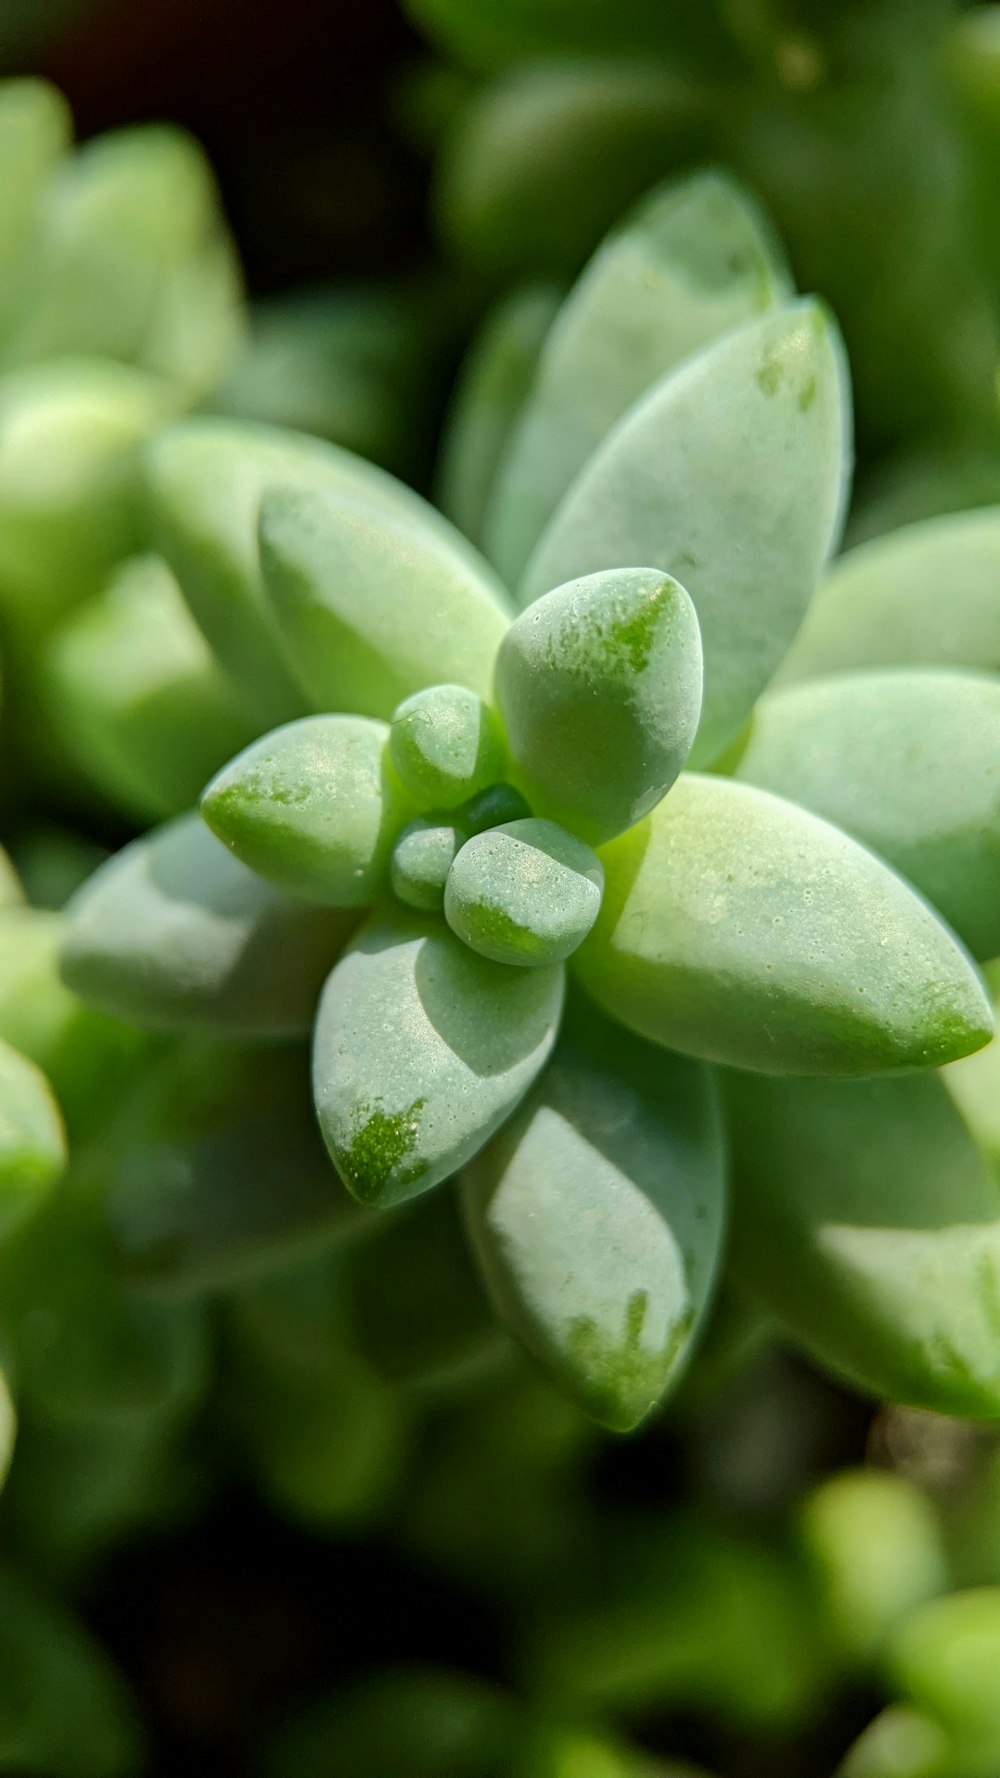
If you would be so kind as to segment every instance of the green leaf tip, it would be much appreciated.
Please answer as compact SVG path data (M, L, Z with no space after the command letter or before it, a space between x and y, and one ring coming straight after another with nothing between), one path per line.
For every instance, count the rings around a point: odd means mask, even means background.
M654 569L631 568L594 574L555 589L524 611L507 632L496 660L495 685L511 757L534 808L597 845L638 822L667 793L683 766L697 734L702 692L702 649L697 617L686 591L673 578Z
M466 840L467 834L460 821L431 815L414 819L403 828L394 845L390 863L390 878L393 891L399 901L413 909L429 912L442 910L444 904L445 888L449 872L455 859Z
M405 803L384 756L389 729L382 722L354 716L312 716L284 726L251 745L219 773L203 794L200 811L214 834L250 869L288 892L336 907L361 907L373 902L386 874L392 838L405 812Z
M449 871L444 896L444 914L452 931L478 954L499 963L532 967L562 962L578 947L597 919L603 886L603 869L595 853L586 844L548 820L530 818L494 828L470 839L460 850Z
M425 808L452 809L500 779L504 766L502 743L492 712L475 693L460 685L441 685L425 688L403 701L392 715L389 746L393 764L407 791Z
M477 957L440 923L399 911L372 917L335 967L321 997L314 1038L313 1080L320 1126L334 1162L348 1186L361 1201L385 1207L433 1187L467 1162L509 1115L548 1059L562 1010L563 974L559 967L515 971Z

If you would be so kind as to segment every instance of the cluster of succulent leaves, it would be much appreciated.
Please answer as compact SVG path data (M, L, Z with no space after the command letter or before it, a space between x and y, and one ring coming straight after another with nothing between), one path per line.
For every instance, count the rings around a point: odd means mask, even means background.
M533 282L509 290L473 342L441 451L440 511L340 443L399 466L427 331L395 296L291 304L247 328L232 249L201 155L175 131L130 131L71 152L62 101L36 82L0 87L0 598L8 689L7 796L47 770L153 829L99 869L65 916L29 904L12 871L0 884L0 1442L6 1469L0 1531L30 1571L69 1594L128 1534L191 1520L218 1483L208 1415L275 1510L322 1532L375 1526L514 1613L527 1703L447 1672L386 1672L301 1719L265 1756L273 1778L319 1769L564 1778L679 1778L630 1746L630 1723L677 1705L753 1733L794 1734L832 1686L873 1675L888 1706L847 1758L844 1778L990 1778L1000 1762L995 1476L963 1525L941 1525L905 1480L844 1475L807 1501L797 1545L722 1530L700 1509L608 1526L586 1492L595 1421L622 1431L671 1398L682 1419L725 1348L766 1325L869 1395L974 1417L1000 1414L1000 1077L989 1002L1000 994L1000 523L991 242L976 206L996 155L993 8L956 20L942 3L728 8L414 0L413 11L490 81L440 80L442 206L454 245L489 280L573 274L616 222L571 288ZM141 1757L131 1705L101 1652L34 1580L0 1571L0 1768L88 1774L133 1770ZM933 448L852 516L853 547L831 565L847 511L851 448L847 366L828 312L799 298L768 220L731 176L700 172L631 198L707 149L749 173L782 222L797 273L836 301L870 439L927 430Z

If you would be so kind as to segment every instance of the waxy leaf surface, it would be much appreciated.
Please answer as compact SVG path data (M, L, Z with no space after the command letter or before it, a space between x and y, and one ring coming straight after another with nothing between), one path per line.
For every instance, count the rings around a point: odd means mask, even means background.
M484 548L509 584L516 585L544 527L591 454L636 400L684 359L791 294L791 286L769 228L753 201L726 175L711 171L663 186L646 198L604 242L567 298L546 340L524 411L503 454L486 515Z
M331 975L321 997L314 1046L314 1091L322 1132L344 1182L362 1202L387 1206L431 1188L470 1160L516 1106L549 1057L561 1015L564 982L561 965L517 970L476 956L442 925L401 914L375 917L362 929Z
M838 825L880 855L927 897L979 959L1000 955L1000 678L941 670L897 669L833 675L781 690L764 699L755 712L749 741L736 772L740 779L779 794Z
M704 701L694 763L709 763L732 738L772 675L798 629L837 531L844 497L847 415L842 354L831 323L819 305L809 300L766 315L710 347L657 385L633 407L590 460L559 506L528 565L522 589L524 604L569 580L607 568L651 564L675 576L692 596L701 629L705 663Z
M995 1416L1000 1409L1000 1188L938 1076L851 1082L755 1079L734 1074L725 1080L734 1172L734 1262L738 1276L812 1356L872 1395L950 1414Z
M725 1180L721 1124L712 1079L700 1065L670 1056L580 1007L573 1036L563 1036L545 1073L512 1120L464 1172L463 1198L475 1247L499 1315L543 1365L554 1383L589 1414L620 1431L632 1428L655 1406L685 1363L715 1282L723 1232Z
M959 667L1000 672L1000 507L930 519L906 526L847 552L834 564L821 585L777 679L780 684L863 667L902 665Z
M535 811L563 824L595 845L638 822L662 798L684 765L697 733L702 691L702 650L697 617L684 587L654 569L630 568L594 574L553 590L524 611L505 634L497 659L494 683L511 756Z
M96 872L72 902L62 958L63 977L83 998L147 1027L170 1030L195 1026L222 1034L268 1037L290 1036L309 1029L321 983L353 926L351 914L294 901L237 861L194 813L130 844Z
M353 488L333 493L290 487L274 489L264 497L260 521L261 560L269 598L301 679L316 707L390 718L400 701L423 688L446 682L464 685L485 698L490 692L494 655L510 619L506 595L486 563L473 561L471 548L455 534L460 548L434 527L415 522L408 512L395 513Z
M261 738L228 764L207 787L200 809L210 829L248 868L292 894L341 908L364 906L375 898L387 869L389 849L407 806L384 758L388 731L384 723L351 716L312 716L284 726Z
M607 1012L652 1040L700 1057L766 1073L862 1075L943 1063L982 1047L992 1033L992 1011L968 957L923 902L880 861L833 826L769 793L721 778L685 774L648 820L602 849L606 890L597 924L574 958L579 978Z

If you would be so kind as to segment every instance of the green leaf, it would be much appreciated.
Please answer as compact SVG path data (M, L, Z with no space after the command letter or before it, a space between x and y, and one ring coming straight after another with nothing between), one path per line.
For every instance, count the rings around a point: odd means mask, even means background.
M514 276L573 276L626 207L662 178L665 170L703 157L709 150L708 100L705 89L661 62L591 65L575 61L548 66L520 65L471 94L443 138L432 199L439 230L459 261L496 282L506 283Z
M0 911L0 1038L28 1057L45 1074L67 1123L71 1143L98 1133L110 1122L143 1059L146 1041L140 1034L88 1006L62 982L59 970L59 955L67 924L62 914L16 905Z
M407 907L425 912L440 911L443 907L448 874L458 853L469 837L459 817L433 816L413 818L402 830L394 846L390 863L390 879L394 896Z
M554 589L527 609L506 632L497 659L494 681L510 753L533 807L597 845L636 823L663 797L684 765L698 729L702 687L702 651L697 616L684 587L655 569L632 568L595 574Z
M851 1746L836 1778L898 1778L902 1772L908 1778L955 1778L955 1751L940 1724L907 1706L892 1705L881 1711Z
M361 907L373 901L387 871L389 850L407 805L386 758L387 725L351 716L307 717L265 735L228 764L206 788L200 811L214 834L250 869L292 894L337 907Z
M404 697L443 682L461 684L488 698L494 658L510 617L505 593L486 563L473 558L472 548L455 534L459 548L437 528L418 522L407 512L394 513L355 488L335 492L288 486L265 494L260 517L261 562L268 593L293 661L316 707L389 718Z
M32 1211L58 1178L66 1165L66 1142L61 1116L44 1076L36 1066L7 1044L0 1041L0 1239Z
M485 550L509 584L516 585L544 528L591 454L637 399L689 356L791 295L791 284L769 227L756 205L729 176L711 170L657 187L606 239L572 290L547 337L525 408L501 461L484 526Z
M526 284L503 297L487 315L464 359L446 421L437 474L438 499L442 509L473 542L482 546L483 519L495 473L533 378L543 342L560 304L560 289L556 285Z
M601 850L606 892L596 926L575 957L578 976L604 1009L642 1035L693 1055L770 1074L867 1074L946 1062L982 1046L992 1033L992 1015L978 976L947 930L897 876L836 828L766 792L721 778L685 774L647 821Z
M481 956L511 966L537 967L560 963L575 951L593 925L599 910L603 885L602 865L590 847L552 822L531 818L493 828L469 839L454 859L445 884L444 913L452 932Z
M127 1143L116 1166L107 1202L106 1217L130 1279L158 1297L175 1299L225 1289L288 1265L299 1256L357 1228L364 1215L339 1186L316 1127L310 1091L309 1057L297 1044L275 1049L223 1047L187 1039L159 1070L148 1073L139 1097L129 1108Z
M512 1112L550 1055L561 1015L564 983L561 966L514 970L474 955L443 926L399 913L369 920L333 971L323 993L317 1020L314 1055L314 1089L323 1137L346 1184L360 1201L386 1207L429 1189L464 1165Z
M950 1414L995 1416L1000 1410L1000 1188L937 1076L852 1082L754 1079L733 1074L726 1082L734 1165L734 1263L739 1277L811 1355L870 1394Z
M7 1770L53 1774L55 1778L126 1778L144 1765L139 1720L120 1676L103 1650L63 1607L47 1600L30 1582L5 1564L0 1571L0 1765Z
M892 1681L917 1707L947 1730L966 1759L953 1769L976 1772L993 1770L1000 1755L1000 1697L996 1684L997 1665L1000 1660L1000 1586L984 1586L958 1591L929 1603L902 1625L890 1651L889 1668Z
M607 568L649 563L675 576L688 590L698 615L705 657L704 704L694 760L709 763L731 740L777 667L802 620L837 529L844 496L847 401L841 350L831 323L818 303L807 301L763 316L710 347L654 387L615 428L576 479L542 537L528 566L522 591L525 604L566 581Z
M0 583L3 607L24 634L34 638L81 600L99 592L116 563L140 547L139 445L174 413L179 400L175 390L135 369L113 363L72 361L40 364L0 377Z
M45 671L49 707L70 751L97 786L128 813L144 821L158 821L189 809L212 772L250 740L254 732L191 616L169 569L158 557L136 557L117 571L104 591L58 631L49 646Z
M1000 506L930 519L904 527L851 550L836 562L823 582L777 678L781 684L862 667L899 665L961 667L1000 672L1000 602L995 595L1000 574Z
M0 335L5 334L18 304L23 268L19 261L34 221L40 196L72 141L72 118L67 102L54 86L39 78L10 79L0 83L0 281Z
M0 1369L0 1493L4 1491L18 1437L18 1418L16 1408L5 1373Z
M435 684L404 699L393 715L390 736L390 756L402 783L419 808L450 809L487 790L500 779L506 762L502 742L493 713L477 695L461 685Z
M307 697L293 668L261 582L257 531L260 503L266 489L276 484L356 496L387 517L409 518L419 531L432 530L473 569L476 554L424 500L386 473L326 441L249 423L200 416L162 431L146 454L146 477L154 544L172 567L199 626L262 725L274 725L306 712Z
M81 997L146 1027L169 1030L191 1027L242 1037L284 1037L309 1030L321 982L352 928L351 915L294 901L238 863L193 813L134 842L99 869L72 901L61 963L65 981Z
M1000 1039L995 1034L992 1041L977 1053L949 1066L943 1073L942 1078L970 1130L1000 1179ZM1000 959L983 971L996 1018L1000 1002Z
M655 1407L685 1365L711 1296L719 1260L724 1221L725 1171L721 1124L713 1082L700 1065L671 1056L606 1023L582 1005L572 1036L563 1036L551 1063L515 1117L467 1168L462 1181L464 1202L478 1257L499 1315L546 1369L552 1381L587 1413L620 1432L632 1429Z
M579 0L569 9L559 0L407 0L407 7L420 27L452 53L476 65L489 67L512 58L559 56L658 54L671 39L671 32L705 29L698 22L702 9L686 0L671 10L678 16L666 24L647 0L623 0L615 9L609 9L605 0Z
M738 778L789 799L836 824L880 855L929 899L977 957L989 960L1000 950L1000 679L957 672L899 669L838 675L788 688L764 699L756 710L749 740L736 772Z
M212 174L203 150L186 133L168 125L145 125L103 134L64 159L39 196L32 230L25 244L23 277L9 354L17 362L81 354L136 364L197 391L215 384L226 368L242 327L240 277Z
M281 1730L265 1754L262 1778L303 1778L303 1774L336 1774L336 1778L423 1778L495 1778L498 1772L513 1773L511 1762L519 1738L517 1709L495 1683L450 1668L419 1664L370 1670L339 1685L335 1694L309 1707Z
M838 1649L848 1665L864 1674L870 1672L894 1629L926 1601L948 1590L950 1577L941 1524L932 1503L907 1476L873 1468L846 1469L827 1478L805 1498L799 1516L799 1534L819 1587L823 1613Z

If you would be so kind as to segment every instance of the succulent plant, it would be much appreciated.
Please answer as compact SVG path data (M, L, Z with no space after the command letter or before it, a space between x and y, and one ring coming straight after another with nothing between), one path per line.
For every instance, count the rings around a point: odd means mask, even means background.
M768 224L735 184L711 173L652 194L601 246L527 364L495 325L458 398L446 460L455 468L470 436L481 485L458 478L489 557L400 482L334 446L228 420L185 420L158 434L144 458L151 537L259 735L210 781L195 812L137 841L99 870L74 901L61 966L73 991L134 1024L243 1042L313 1034L313 1088L320 1129L337 1170L363 1209L393 1209L457 1177L466 1224L495 1313L572 1398L611 1427L632 1427L666 1394L694 1348L722 1262L731 1176L736 1276L818 1357L876 1392L968 1412L996 1412L1000 1385L991 1312L998 1203L986 1160L934 1069L988 1043L993 1011L968 949L987 959L995 943L997 700L971 629L943 671L952 619L911 598L909 627L925 626L931 664L901 625L885 625L887 660L861 638L864 673L792 681L827 629L851 631L850 559L810 602L843 520L850 449L845 365L832 320L817 302L796 300ZM280 1246L281 1167L254 1183L269 1206L253 1220ZM961 1231L941 1231L941 1206L965 1180Z

